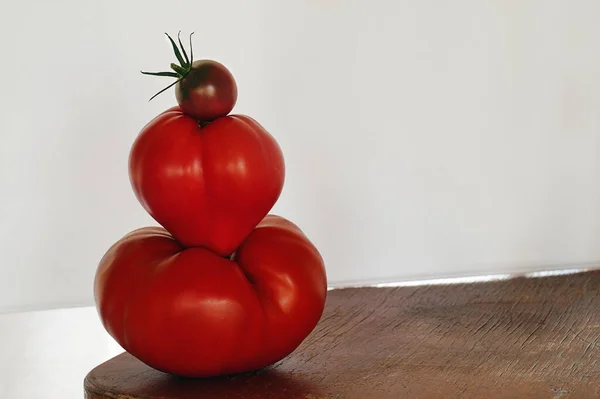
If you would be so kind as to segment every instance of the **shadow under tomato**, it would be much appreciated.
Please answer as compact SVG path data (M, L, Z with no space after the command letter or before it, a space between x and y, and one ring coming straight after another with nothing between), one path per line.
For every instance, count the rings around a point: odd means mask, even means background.
M296 375L270 368L266 368L253 372L213 378L196 379L179 377L158 372L153 373L152 378L145 381L151 382L152 394L157 397L192 397L196 399L233 398L239 399L250 398L273 399L287 398L291 399L322 398L328 397L319 387L303 378L302 375Z

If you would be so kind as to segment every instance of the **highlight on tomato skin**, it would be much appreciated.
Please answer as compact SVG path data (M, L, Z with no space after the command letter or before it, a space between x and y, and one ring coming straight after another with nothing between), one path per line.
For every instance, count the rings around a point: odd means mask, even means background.
M194 118L201 123L209 122L220 117L226 116L231 112L237 101L238 90L236 82L231 72L222 64L213 60L204 59L194 61L193 56L192 39L193 31L190 35L190 53L189 57L181 41L179 32L177 36L179 47L169 35L165 33L170 42L179 64L170 63L171 71L159 72L149 72L141 71L141 74L175 78L176 80L150 98L150 100L175 85L177 103L185 114Z

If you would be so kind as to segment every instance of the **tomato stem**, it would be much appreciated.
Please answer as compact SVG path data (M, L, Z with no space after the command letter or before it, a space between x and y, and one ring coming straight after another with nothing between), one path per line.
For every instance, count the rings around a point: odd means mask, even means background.
M170 66L174 72L166 71L168 72L152 72L140 71L142 74L155 76L168 77L172 77L177 79L176 81L161 90L150 98L149 101L176 84L185 78L191 70L193 61L193 55L192 38L193 32L189 35L190 49L190 54L189 59L180 38L181 31L179 31L177 36L179 48L171 36L167 32L165 34L169 40L179 64L171 63Z
M166 33L165 34L169 40L172 45L175 55L181 66L184 68L188 67L188 65L183 58L179 49L174 41L171 37L171 36Z
M189 70L187 70L180 66L174 63L171 63L170 67L180 76L178 77L184 77L188 74Z
M171 72L147 72L141 71L142 74L157 76L165 76L178 78L182 77L177 73Z
M189 60L180 38L181 31L179 31L178 34L178 42L183 54L185 60L185 64L182 63L182 65L189 66L187 67L191 66L191 64L190 60Z
M157 96L170 88L180 82L183 78L181 78L177 80L161 90L152 96L149 100L150 101Z

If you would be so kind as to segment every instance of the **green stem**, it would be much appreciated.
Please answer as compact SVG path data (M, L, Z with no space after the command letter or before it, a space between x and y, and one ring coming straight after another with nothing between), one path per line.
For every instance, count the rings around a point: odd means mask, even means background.
M148 72L142 71L140 72L147 75L173 77L177 79L177 80L151 97L150 100L176 84L186 77L192 68L193 58L193 52L191 39L194 32L190 33L190 54L189 59L180 38L180 31L177 36L177 41L182 50L180 50L174 40L167 34L166 34L172 46L176 57L180 64L172 63L169 65L174 72Z
M188 74L190 69L186 69L174 63L171 63L170 67L179 75L182 77L184 77Z

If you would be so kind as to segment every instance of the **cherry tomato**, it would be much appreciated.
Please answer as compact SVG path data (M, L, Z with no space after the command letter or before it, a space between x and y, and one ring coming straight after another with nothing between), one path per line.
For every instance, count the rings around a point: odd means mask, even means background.
M175 85L176 99L183 112L201 122L209 122L217 118L228 115L236 104L237 98L237 85L233 76L229 70L219 62L207 59L194 61L190 34L190 54L189 58L178 34L179 47L170 36L166 34L172 46L179 64L171 63L172 71L158 72L142 72L142 74L177 78L175 82L155 94L151 99Z
M211 121L219 117L225 116L231 112L237 100L237 87L233 76L226 67L216 61L208 60L199 60L193 62L190 70L184 78L175 86L176 98L181 110L188 115L200 121Z

